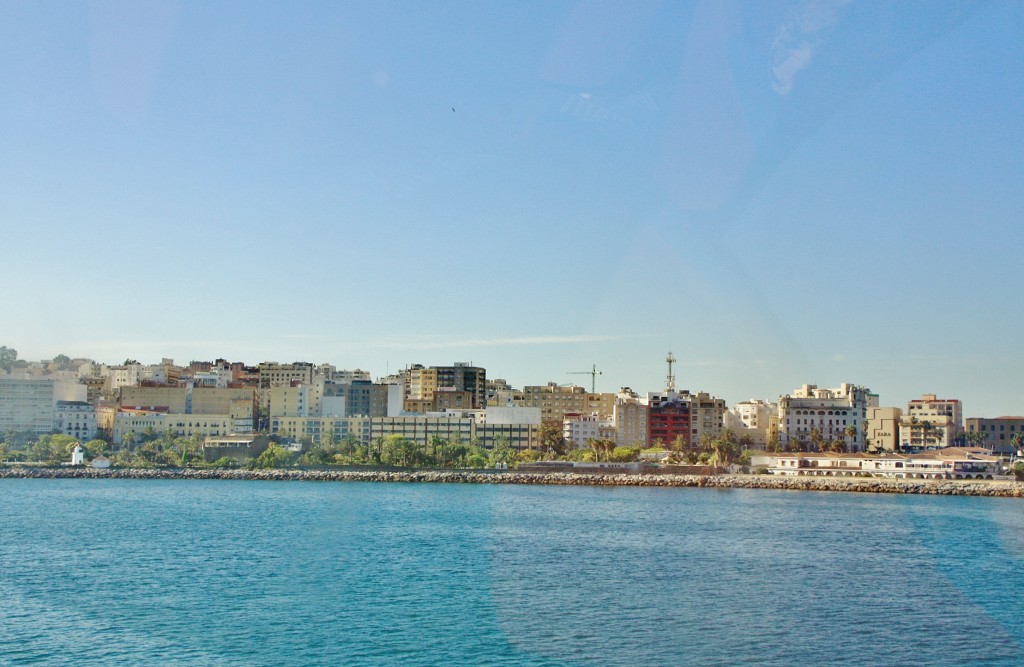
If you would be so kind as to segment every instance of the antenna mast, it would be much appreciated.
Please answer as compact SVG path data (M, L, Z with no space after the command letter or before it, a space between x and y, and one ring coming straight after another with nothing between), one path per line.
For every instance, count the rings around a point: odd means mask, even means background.
M673 373L673 364L677 361L672 352L669 351L666 358L666 362L668 366L668 374L666 380L666 392L675 392L676 390L675 377Z

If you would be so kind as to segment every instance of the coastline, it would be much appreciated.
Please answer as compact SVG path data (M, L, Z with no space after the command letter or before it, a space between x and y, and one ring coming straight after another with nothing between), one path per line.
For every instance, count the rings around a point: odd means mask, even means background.
M278 469L255 470L191 469L115 469L15 467L0 468L0 479L148 479L355 482L458 483L581 486L686 487L729 489L752 489L972 496L1024 498L1024 482L997 480L930 480L908 479L811 477L760 475L663 475L564 473L522 473L514 471L444 470L359 471L353 470L300 470Z

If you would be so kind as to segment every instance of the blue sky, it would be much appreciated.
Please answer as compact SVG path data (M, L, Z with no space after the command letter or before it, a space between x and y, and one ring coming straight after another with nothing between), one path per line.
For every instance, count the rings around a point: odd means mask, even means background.
M0 341L32 360L64 353L108 362L213 359L328 362L381 375L411 363L474 362L515 385L590 381L567 373L598 365L598 390L662 388L667 350L676 353L678 385L736 400L777 397L801 384L867 384L892 406L929 392L962 399L968 416L1024 414L1020 262L1024 239L1024 6L1020 2L864 2L781 0L774 2L261 3L251 2L7 2L0 4L0 217L4 302Z

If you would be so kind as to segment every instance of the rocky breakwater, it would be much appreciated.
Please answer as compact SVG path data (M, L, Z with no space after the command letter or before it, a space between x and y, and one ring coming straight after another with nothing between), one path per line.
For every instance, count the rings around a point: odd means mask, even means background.
M774 490L981 496L1023 498L1024 482L967 480L919 480L867 478L795 477L764 475L678 475L539 473L502 472L463 470L307 470L285 469L256 470L188 469L137 469L45 468L14 466L0 469L0 478L141 479L289 481L330 482L358 481L377 482L606 486L687 487L726 489L767 489Z

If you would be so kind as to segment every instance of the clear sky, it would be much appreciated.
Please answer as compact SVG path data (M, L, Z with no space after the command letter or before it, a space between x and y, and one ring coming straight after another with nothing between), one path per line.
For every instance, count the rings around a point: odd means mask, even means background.
M667 350L676 353L678 385L727 399L776 398L802 384L864 383L897 407L926 392L962 399L968 417L1024 413L1024 280L1024 2L780 0L773 2L155 2L6 2L0 3L0 341L30 360L65 354L116 363L126 359L304 360L384 374L415 362L433 366L468 360L515 385L591 381L568 373L599 367L598 391L662 389Z

